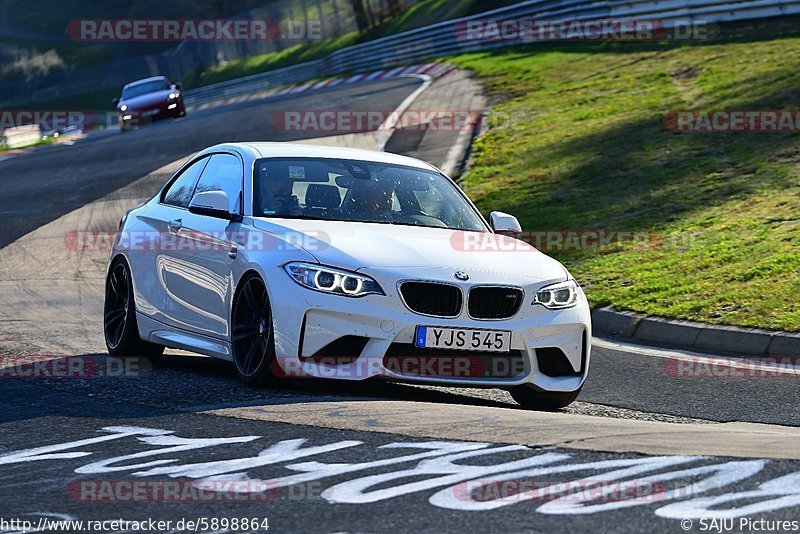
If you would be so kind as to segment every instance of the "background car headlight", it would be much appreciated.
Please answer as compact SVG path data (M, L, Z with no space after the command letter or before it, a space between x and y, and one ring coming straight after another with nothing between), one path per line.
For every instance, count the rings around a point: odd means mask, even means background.
M385 295L378 283L370 277L353 272L319 265L299 262L294 262L283 266L287 273L299 284L307 288L318 291L352 297L359 297L370 294L376 294Z
M579 285L573 280L569 280L565 282L549 285L542 288L536 293L533 304L540 304L549 309L561 309L573 307L577 304L579 295Z

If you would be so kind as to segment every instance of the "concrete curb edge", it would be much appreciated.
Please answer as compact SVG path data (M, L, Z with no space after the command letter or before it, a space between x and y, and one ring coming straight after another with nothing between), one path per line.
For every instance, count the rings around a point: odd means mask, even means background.
M637 341L659 343L679 346L699 351L729 353L747 356L793 357L800 356L800 333L702 323L698 322L655 317L628 311L619 311L610 306L594 308L591 313L593 328L596 333L619 336Z

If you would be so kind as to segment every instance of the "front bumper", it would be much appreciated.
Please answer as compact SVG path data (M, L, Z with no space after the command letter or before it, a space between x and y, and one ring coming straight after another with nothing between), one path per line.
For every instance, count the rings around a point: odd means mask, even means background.
M151 123L158 120L170 118L176 118L183 115L185 108L182 99L175 100L177 101L168 102L151 109L121 112L118 112L118 120L121 128L132 128Z
M400 381L444 385L462 385L476 387L510 387L526 384L545 391L564 392L577 390L585 380L590 357L591 324L588 304L583 293L577 306L564 310L551 310L532 304L534 291L550 281L530 281L527 285L517 284L526 291L523 304L515 316L504 320L479 320L470 318L465 309L458 317L445 319L420 315L408 309L400 298L395 280L404 279L403 273L380 274L362 270L376 279L387 294L352 298L315 292L300 286L288 278L281 267L267 273L268 289L272 303L277 364L284 375L290 377L304 376L345 380L362 380L379 377ZM511 331L511 349L517 360L511 363L507 353L477 353L469 351L448 351L449 359L429 349L414 349L414 339L417 326L436 326ZM327 354L323 358L315 357L345 336L363 338L363 348L356 354ZM541 364L559 350L568 363L568 372L555 377L551 369L543 369ZM504 282L487 274L479 274L468 282L460 283L465 295L470 286ZM390 355L402 354L407 347L411 357L396 361ZM427 351L434 356L434 363L418 360ZM446 280L437 273L428 273L426 280ZM491 367L504 368L502 373L487 372Z

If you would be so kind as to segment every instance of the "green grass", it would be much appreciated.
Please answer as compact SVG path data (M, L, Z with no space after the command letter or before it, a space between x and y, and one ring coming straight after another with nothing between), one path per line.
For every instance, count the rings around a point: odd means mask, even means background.
M800 135L789 133L694 134L669 132L662 121L669 110L796 109L800 96L800 35L790 35L766 41L743 39L699 46L638 45L634 43L541 45L451 58L460 66L475 71L497 103L493 111L518 114L524 118L511 127L496 125L474 143L473 166L462 184L483 211L500 210L516 214L526 230L604 229L651 232L653 236L644 247L616 246L592 250L552 252L583 285L591 302L655 315L729 324L800 331Z
M249 75L273 70L323 58L338 49L358 43L357 33L350 33L335 39L326 40L312 45L296 45L279 52L254 56L246 59L231 61L223 65L216 65L184 80L185 88L190 88L217 83Z
M13 150L16 150L25 148L25 149L43 145L50 145L55 143L55 140L51 137L49 137L45 140L41 140L31 144L20 147L11 148L5 145L0 145L0 154Z
M482 12L516 3L520 0L462 0L458 1L448 0L423 0L406 10L380 30L383 36L395 34L444 21Z

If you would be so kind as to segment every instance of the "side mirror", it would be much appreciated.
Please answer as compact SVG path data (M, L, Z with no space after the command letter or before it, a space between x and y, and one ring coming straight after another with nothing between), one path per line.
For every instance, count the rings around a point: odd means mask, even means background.
M218 190L206 191L198 193L194 196L189 205L189 212L196 214L203 215L230 220L235 220L238 216L231 212L230 202L225 192Z
M182 82L176 82L174 85L174 87L178 90L182 90Z
M520 234L522 230L521 226L516 217L502 212L495 211L490 214L492 228L494 229L495 233L513 236Z
M112 100L112 104L117 107L120 102L120 98L119 97L114 97Z

